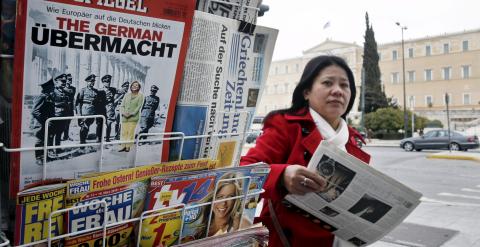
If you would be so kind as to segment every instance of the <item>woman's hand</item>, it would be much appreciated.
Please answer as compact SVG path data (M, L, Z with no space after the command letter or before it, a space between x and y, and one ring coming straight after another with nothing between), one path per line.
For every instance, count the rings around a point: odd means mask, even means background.
M309 170L305 167L300 165L290 165L285 168L283 175L283 185L290 193L295 194L303 195L310 192L319 192L321 191L326 187L326 180L316 173Z

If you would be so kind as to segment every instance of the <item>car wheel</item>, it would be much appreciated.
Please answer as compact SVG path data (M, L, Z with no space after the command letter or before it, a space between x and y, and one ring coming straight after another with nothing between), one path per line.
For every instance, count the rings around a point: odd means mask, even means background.
M405 142L403 146L404 150L407 151L412 151L414 148L414 146L412 142Z
M460 145L457 143L454 142L450 143L450 150L455 151L459 151L460 149Z

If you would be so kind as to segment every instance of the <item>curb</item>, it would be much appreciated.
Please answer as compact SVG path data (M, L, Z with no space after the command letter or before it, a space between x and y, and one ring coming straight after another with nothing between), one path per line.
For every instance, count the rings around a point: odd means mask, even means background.
M460 155L442 154L431 154L426 156L426 157L432 159L443 159L462 160L469 160L473 161L480 162L480 158L466 155Z

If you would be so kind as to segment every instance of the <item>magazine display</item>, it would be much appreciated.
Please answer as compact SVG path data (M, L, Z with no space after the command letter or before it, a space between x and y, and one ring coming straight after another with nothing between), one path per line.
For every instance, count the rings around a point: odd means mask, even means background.
M239 32L240 21L202 12L196 10L195 14L182 83L175 114L174 131L183 132L186 136L199 135L206 135L206 138L191 139L186 141L183 148L182 159L189 159L201 157L210 157L220 160L220 165L226 167L238 164L244 133L248 128L253 118L258 99L262 92L266 79L278 31L257 25L252 35ZM173 157L178 156L179 148L170 151Z
M48 222L50 213L57 210L64 208L65 204L66 188L66 183L59 183L40 186L25 190L17 194L17 199L16 210L17 220L15 230L15 236L14 245L21 245L31 243L45 239L48 237ZM63 228L64 219L62 214L57 215L52 215L51 232L54 237L64 233ZM57 246L58 242L53 241L53 245Z
M151 217L143 220L140 246L154 246L159 243L166 246L178 243L179 237L183 243L204 238L208 236L218 235L246 228L252 225L256 206L259 199L259 194L270 170L269 166L263 163L253 164L253 165L230 168L226 168L209 171L189 172L172 176L160 176L152 178L150 184L147 195L146 210L160 209L181 204L186 204L185 213L182 226L180 217L171 217L172 221L159 221L157 217ZM208 228L209 223L214 226L215 219L228 219L228 225L221 229ZM158 229L169 229L169 234L156 230ZM180 237L180 227L183 231ZM224 199L234 197L229 200ZM212 229L216 230L210 233Z
M413 190L373 168L351 155L323 140L316 150L308 165L308 169L316 172L327 181L327 185L322 192L299 195L290 194L285 197L286 200L309 213L322 221L322 225L338 237L356 246L366 246L380 239L392 230L406 218L420 203L421 193Z
M13 194L27 185L41 180L45 174L46 178L63 178L74 179L91 172L116 170L132 167L135 154L133 143L136 134L171 131L174 113L192 22L195 0L157 1L76 1L54 0L18 0L13 108L12 147L28 148L50 146L70 146L85 144L80 147L69 147L16 153L11 178ZM168 147L158 143L147 143L143 146L156 151L142 153L142 165L168 160ZM53 117L68 117L102 115L106 121L100 117L50 121L47 125L46 120ZM116 140L126 142L121 144L110 144ZM100 158L104 164L100 170Z

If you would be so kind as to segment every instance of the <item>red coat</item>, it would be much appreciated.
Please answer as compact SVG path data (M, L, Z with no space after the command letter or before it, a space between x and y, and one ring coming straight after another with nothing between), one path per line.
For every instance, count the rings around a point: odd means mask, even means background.
M271 200L277 217L284 233L292 246L332 246L333 242L333 235L329 232L325 230L319 225L314 223L309 219L296 212L286 208L281 202L284 197L287 193L286 189L280 183L284 169L290 164L306 165L322 139L321 135L317 129L309 112L303 116L299 116L287 114L277 114L271 117L264 123L263 134L257 139L255 147L250 149L246 155L241 158L241 165L249 164L262 161L271 165L271 170L270 174L264 186L265 192L262 197L266 200L261 214L256 220L264 223L269 229L270 237L269 242L269 246L282 246L277 233L273 227L270 215L266 201ZM360 134L355 130L349 127L349 140L346 145L346 151L363 161L369 164L370 156L357 147L355 137L362 138Z

